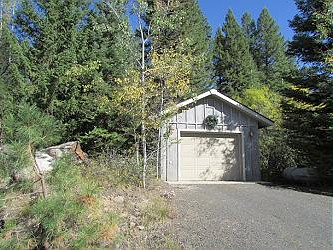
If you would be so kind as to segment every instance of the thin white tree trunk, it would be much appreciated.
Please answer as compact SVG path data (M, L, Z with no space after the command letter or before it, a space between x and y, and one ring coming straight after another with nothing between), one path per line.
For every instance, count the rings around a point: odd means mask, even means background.
M142 122L142 139L143 155L143 188L146 188L146 179L147 163L147 155L146 138L146 133L145 124L146 123Z
M1 37L1 33L3 26L3 11L4 5L3 4L3 0L0 0L0 39Z
M136 158L136 162L138 168L140 164L139 151L139 142L137 134L134 128L134 138L135 144Z
M142 114L141 127L141 139L143 155L143 171L142 176L143 188L146 188L146 181L147 161L147 155L146 134L145 118L146 106L146 102L145 91L143 91L142 96L142 108L141 106L142 110L141 109ZM142 42L141 51L141 80L141 84L144 90L145 84L145 47L146 39L144 38L144 34L143 30L141 17L139 17L139 27L141 35L141 44Z
M161 151L160 153L161 147L161 141L162 137L161 124L160 125L158 131L157 151L156 156L156 178L159 179L160 173L160 161ZM163 110L164 104L164 97L163 86L161 86L161 96L160 111L160 115Z

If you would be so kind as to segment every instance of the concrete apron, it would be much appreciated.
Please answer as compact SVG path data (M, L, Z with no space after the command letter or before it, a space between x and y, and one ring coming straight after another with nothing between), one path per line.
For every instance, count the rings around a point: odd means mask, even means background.
M261 183L265 183L263 182L251 182L233 181L167 181L165 182L171 185L205 185L209 184L222 185L235 185L235 184L239 185L239 184L243 185L256 184Z

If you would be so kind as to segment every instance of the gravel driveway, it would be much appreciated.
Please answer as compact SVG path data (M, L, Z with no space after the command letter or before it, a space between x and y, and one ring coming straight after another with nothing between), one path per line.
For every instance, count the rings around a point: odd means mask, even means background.
M332 249L332 197L295 191L287 189L267 187L259 184L228 184L206 185L187 185L173 187L176 193L175 201L178 211L178 215L173 224L173 228L186 249L198 248L203 249Z

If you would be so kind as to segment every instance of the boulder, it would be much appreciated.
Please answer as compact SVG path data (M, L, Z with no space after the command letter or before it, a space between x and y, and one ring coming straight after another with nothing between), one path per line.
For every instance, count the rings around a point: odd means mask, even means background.
M86 159L86 155L82 150L78 141L72 141L74 142L69 142L55 146L50 147L45 149L45 152L49 155L55 158L60 158L66 153L71 153L75 155L78 159L83 161Z
M303 183L308 183L306 184L314 183L318 181L318 176L316 170L312 168L306 168L294 167L290 167L283 170L283 176L286 180L294 182Z
M35 154L35 157L36 163L38 167L41 172L47 172L52 170L52 163L53 163L55 159L51 156L45 152L39 151L38 150Z
M77 160L81 162L87 160L87 155L82 150L78 141L72 141L74 142L69 142L62 144L46 148L46 149L39 151L38 150L35 154L35 159L38 167L41 172L47 172L52 170L52 165L55 160L60 158L66 154L71 154L75 156Z

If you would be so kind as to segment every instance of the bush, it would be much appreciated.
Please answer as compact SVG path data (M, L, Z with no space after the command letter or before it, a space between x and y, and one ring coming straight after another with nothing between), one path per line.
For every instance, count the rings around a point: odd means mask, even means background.
M119 148L124 144L127 139L127 138L120 134L116 132L111 132L105 129L101 128L96 128L96 126L93 130L84 135L79 137L79 140L82 145L87 151L91 151L95 152L99 151L103 151L113 148Z
M283 127L283 113L281 105L282 97L277 93L271 90L267 87L252 87L245 90L242 96L235 99L269 118L273 120L275 124L271 127L263 129L260 132L259 142L260 154L260 164L264 180L271 181L275 180L281 177L283 170L288 167L294 167L299 159L298 152L287 144L287 132Z
M60 123L52 116L46 114L42 112L35 106L30 105L26 103L20 103L16 108L17 111L14 113L5 114L3 118L3 128L5 136L5 143L19 142L27 144L28 143L33 143L36 148L44 147L58 142L61 140L62 131L62 127Z
M285 168L291 167L295 167L297 164L298 155L296 151L287 144L286 136L283 132L273 129L266 129L261 132L260 145L260 164L262 172L262 179L268 181L273 181L277 180L282 177L282 173Z
M81 165L77 165L68 158L66 158L57 162L50 176L47 181L53 193L45 199L38 200L31 208L30 213L41 227L41 234L40 245L48 244L54 248L73 248L100 247L101 241L110 246L117 237L117 231L116 229L119 217L113 212L104 212L99 204L99 200L102 188L100 182L85 168Z
M21 103L16 108L16 112L12 113L6 113L2 118L2 127L5 138L4 137L5 149L0 154L0 173L2 177L7 177L24 168L26 168L32 165L32 159L30 153L31 149L43 147L56 143L60 141L62 128L60 123L56 121L54 117L43 113L37 108L26 103Z
M108 154L104 153L99 155L95 159L91 160L91 164L87 170L91 175L100 180L106 185L130 187L131 186L142 187L142 160L135 157L131 154ZM149 182L149 177L153 176L155 169L151 161L148 161L147 178Z

